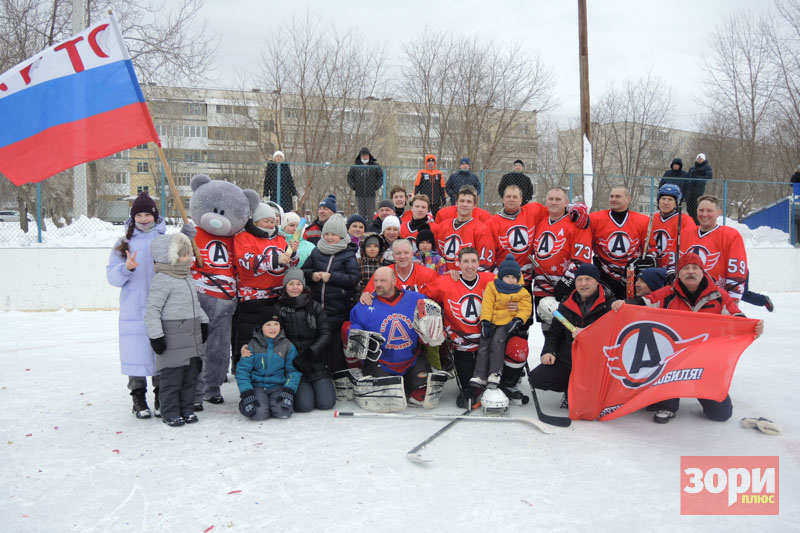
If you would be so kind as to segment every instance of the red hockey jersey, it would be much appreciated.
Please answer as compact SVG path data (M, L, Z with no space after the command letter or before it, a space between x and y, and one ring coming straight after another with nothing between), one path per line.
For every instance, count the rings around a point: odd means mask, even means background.
M403 277L396 271L396 264L388 265L395 273L397 278L396 287L402 290L410 290L426 294L428 285L440 277L435 271L422 265L412 263L411 270L407 277ZM363 291L371 293L375 290L372 276Z
M553 296L555 285L565 274L572 276L572 272L582 263L592 263L592 234L590 228L582 229L578 228L566 214L556 220L550 220L549 216L539 222L535 230L531 254L536 260L538 266L534 267L534 275L535 281L533 289L534 295L538 297Z
M486 225L490 233L494 237L496 253L494 264L499 265L508 255L512 255L521 268L525 283L530 284L533 277L533 269L530 257L535 232L537 225L547 214L547 208L536 202L524 205L516 215L509 215L502 210L490 218Z
M462 247L473 247L478 251L481 270L490 270L495 262L494 256L495 252L494 240L485 225L473 218L465 222L458 224L456 219L446 221L441 224L436 224L433 230L437 240L439 253L445 259L448 270L458 269L456 264L458 253Z
M744 292L744 287L748 272L746 253L743 239L737 230L728 226L717 226L704 234L699 227L681 231L681 254L692 252L700 256L704 263L704 269L721 289L726 290L731 297L737 300L741 299Z
M461 278L455 281L448 275L440 276L435 282L428 286L428 297L439 303L442 307L445 331L456 349L466 351L477 351L480 338L480 319L483 294L487 285L496 278L493 273L487 272L479 272L478 277L471 286Z
M677 241L678 215L676 211L666 217L659 213L654 219L649 247L649 251L655 255L659 267L665 267L676 265L676 260L675 256ZM696 228L695 221L688 215L682 212L681 217L681 231Z
M253 299L268 299L278 297L283 285L284 275L290 266L296 266L299 261L299 256L295 255L289 265L278 263L278 257L289 249L289 253L292 253L284 237L277 230L272 238L258 237L244 230L234 237L234 255L236 262L239 281L238 295L241 301L245 301Z
M202 268L198 268L195 261L192 266L192 274L198 292L223 299L232 299L236 296L237 290L236 271L233 254L233 243L234 237L228 236L216 236L198 227L195 241L202 256L205 257Z
M612 218L610 210L605 210L591 213L590 218L590 225L593 237L593 251L603 271L613 279L625 281L626 277L626 267L630 260L641 256L643 247L646 246L649 217L640 213L629 211L620 225Z

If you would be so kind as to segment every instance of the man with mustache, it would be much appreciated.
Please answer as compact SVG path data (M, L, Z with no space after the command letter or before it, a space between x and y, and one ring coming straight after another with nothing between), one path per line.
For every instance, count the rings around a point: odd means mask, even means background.
M724 290L720 289L703 269L703 262L700 256L694 253L686 253L681 256L678 263L678 276L674 283L645 296L640 296L630 300L620 301L612 303L612 309L617 312L624 303L667 309L735 316L745 316L738 307L737 302ZM732 403L729 395L721 402L699 398L700 403L706 416L712 420L719 421L728 420L732 414ZM674 398L649 406L647 410L657 410L653 422L665 424L675 417L679 406L679 398ZM758 338L764 331L764 320L759 320L755 327L754 333Z

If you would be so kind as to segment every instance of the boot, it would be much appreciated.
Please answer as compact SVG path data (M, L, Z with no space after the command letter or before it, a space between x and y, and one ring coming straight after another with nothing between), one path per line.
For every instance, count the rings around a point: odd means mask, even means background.
M156 387L153 392L154 392L154 408L153 413L156 418L161 418L160 406L159 393L159 389L160 388Z
M516 385L510 386L506 386L501 383L500 388L508 398L510 403L513 405L525 405L530 402L530 398L521 391Z
M133 400L133 404L132 413L139 419L147 419L151 417L151 412L146 401L146 389L142 388L132 390L130 394Z

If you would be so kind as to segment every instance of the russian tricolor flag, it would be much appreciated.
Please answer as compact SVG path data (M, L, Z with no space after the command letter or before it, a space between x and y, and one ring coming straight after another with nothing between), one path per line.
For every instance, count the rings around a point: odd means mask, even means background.
M116 21L112 16L66 41L49 48L0 75L0 171L16 185L41 181L57 173L81 163L94 160L149 141L160 143Z

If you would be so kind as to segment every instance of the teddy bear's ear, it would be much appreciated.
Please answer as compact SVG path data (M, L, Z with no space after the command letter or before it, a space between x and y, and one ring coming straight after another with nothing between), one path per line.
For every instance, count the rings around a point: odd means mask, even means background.
M203 174L198 174L193 176L190 183L190 187L192 191L196 191L200 186L211 182L211 178L207 175Z
M243 191L249 203L250 207L250 213L254 212L258 205L260 201L259 195L255 190L249 189L244 189Z

